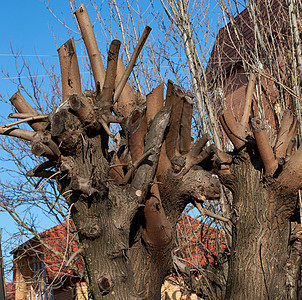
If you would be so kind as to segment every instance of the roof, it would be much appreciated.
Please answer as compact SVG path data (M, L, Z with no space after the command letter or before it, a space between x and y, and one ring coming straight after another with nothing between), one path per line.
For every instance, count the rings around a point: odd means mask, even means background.
M253 55L255 48L255 32L254 23L251 18L249 8L245 8L238 16L234 18L234 27L230 22L225 26L220 29L216 37L212 52L207 66L206 75L209 82L215 80L219 70L223 70L226 74L231 71L232 67L242 64L242 55L244 55L248 60L253 59ZM285 4L285 0L273 0L269 1L265 0L259 0L256 5L257 17L262 20L262 24L266 24L270 23L273 33L273 35L278 32L281 28L280 24L284 24L286 16L284 12ZM265 26L262 26L258 23L260 32L269 29ZM240 44L244 45L244 52L241 48ZM236 35L236 29L240 34L240 36Z
M64 275L73 276L77 277L76 273L73 269L66 265L66 263L73 253L74 253L79 249L78 244L75 240L75 236L71 228L71 221L68 229L67 227L67 223L65 222L40 233L39 235L43 241L43 243L39 242L37 237L34 237L13 250L12 252L16 257L19 252L25 251L29 256L36 256L40 258L40 260L44 262L46 269L48 280L53 280ZM82 272L84 271L84 264L80 256L74 260L73 265L75 268Z
M181 220L178 224L179 239L178 243L181 248L180 250L184 252L184 256L188 263L192 265L204 267L210 264L216 264L218 254L223 252L226 248L226 237L225 233L220 230L198 220L186 215Z
M46 245L42 245L41 251L43 254L43 260L46 267L48 277L52 278L60 276L64 274L73 275L77 275L74 271L67 266L64 266L73 253L75 253L79 248L78 244L75 240L75 236L70 228L67 228L66 223L63 223L45 231L41 234ZM84 271L84 263L79 255L73 262L74 267L78 269L82 272ZM51 249L52 247L58 254L54 253ZM59 254L63 254L64 260L63 259Z
M15 284L11 282L12 283L6 283L6 294L7 300L11 300L15 299Z

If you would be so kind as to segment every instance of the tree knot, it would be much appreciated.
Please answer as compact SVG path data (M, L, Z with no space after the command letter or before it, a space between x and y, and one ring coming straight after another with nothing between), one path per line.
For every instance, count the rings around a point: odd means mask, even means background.
M109 294L112 289L114 285L112 281L110 276L107 274L103 274L98 280L98 286L100 290L100 291L103 296Z

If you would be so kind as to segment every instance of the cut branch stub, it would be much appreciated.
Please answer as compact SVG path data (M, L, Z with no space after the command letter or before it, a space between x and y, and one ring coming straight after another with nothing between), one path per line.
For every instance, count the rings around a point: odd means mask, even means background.
M36 133L31 131L17 128L11 127L6 128L0 127L0 134L5 135L6 135L23 139L28 141L32 141L34 137L35 134Z
M83 178L79 176L74 176L73 178L72 176L71 184L70 186L73 190L78 191L87 195L90 196L95 193L98 193L98 190L93 187L92 188L92 183L90 179L86 178Z
M50 159L55 159L61 155L60 151L56 143L51 139L51 135L50 134L46 132L39 131L35 133L32 143L32 147L31 150L34 155L39 156L44 156Z
M147 198L144 209L144 214L146 222L145 237L149 243L156 247L162 247L166 245L171 242L172 238L172 227L166 216L161 202L159 189L157 183L151 186L150 192L150 196Z
M100 290L100 291L103 296L109 293L112 289L114 285L112 281L110 276L107 274L103 274L98 280L98 286Z
M139 159L142 155L144 151L144 139L147 132L146 110L146 106L144 105L142 106L138 106L131 114L128 121L128 141L132 162L134 162Z
M245 104L242 118L240 122L242 126L248 127L249 120L252 102L254 90L255 88L256 79L256 75L253 73L250 74L249 82L246 95Z
M146 112L147 124L149 124L154 118L157 113L163 108L164 102L164 84L163 82L157 86L154 90L146 96L146 104L147 108ZM156 174L159 176L164 175L171 166L170 160L168 159L166 151L166 143L164 140L161 151L158 165L157 172Z
M81 122L81 123L85 125L92 124L94 121L94 112L93 107L90 102L86 97L81 97L77 95L71 95L69 98L69 104L70 108L77 116ZM58 122L60 124L59 119L61 119L61 121L67 121L67 116L65 116L65 112L63 112L63 116L60 112L55 114Z
M87 51L91 65L95 81L96 87L98 81L101 89L104 84L105 75L105 71L104 67L96 40L91 22L85 6L83 3L75 12L76 17L80 28L82 37L84 41Z
M177 173L176 178L180 179L182 177L195 165L196 165L206 160L210 160L213 156L217 148L213 145L208 146L210 147L205 148L202 152L197 155L193 155L193 152L190 152L182 158L186 158L185 159L184 163L185 162L183 166L179 166L183 168L175 168L178 167L174 165L174 170L177 171L179 170L177 169L181 169L181 171ZM179 157L174 157L171 162L174 162L176 158L181 158L183 157L181 156Z
M52 150L48 146L43 143L39 141L37 142L33 142L32 144L31 151L34 155L39 156L44 156L52 160L53 160L57 157L56 156Z
M10 100L12 104L19 113L23 114L27 114L37 116L39 115L38 111L31 106L24 98L18 90L10 99ZM48 123L46 122L37 122L29 121L28 123L31 127L33 129L36 131L39 130L44 130Z
M40 164L34 168L30 170L26 173L26 176L33 177L39 177L48 178L54 174L54 172L46 169L51 168L55 166L56 164L53 160L49 160Z
M167 155L170 160L175 156L180 156L179 145L179 141L180 123L183 107L183 101L181 97L183 93L182 89L176 85L174 85L169 79L168 84L166 99L166 105L172 105L172 110L170 126L169 131L166 138L166 149Z
M146 96L146 102L147 110L146 112L147 120L148 125L150 121L154 119L155 115L163 108L164 104L164 84L163 82L160 84L154 89Z
M266 175L273 175L275 171L276 171L278 167L278 163L275 157L269 142L265 128L265 121L258 118L253 118L251 121L252 126L258 150L264 166Z
M206 132L201 138L196 141L190 151L189 155L193 157L197 156L202 150L210 139L209 135Z
M111 43L108 53L107 66L106 74L104 84L103 90L100 101L98 101L98 96L96 99L96 104L109 110L111 108L112 104L112 99L115 86L116 74L117 70L118 56L121 43L119 40L113 40Z
M59 137L62 133L66 131L66 123L68 122L69 118L68 111L65 109L61 109L53 115L52 121L51 132L52 136L57 137Z
M57 50L59 55L60 64L62 81L62 101L67 100L70 95L75 94L81 94L81 84L79 68L78 63L75 46L74 40L75 39L71 38Z
M286 186L290 188L293 188L296 192L297 190L302 188L302 145L300 145L300 146L293 156L290 159L285 166L284 170L281 173L278 178L279 183L281 183L281 185Z
M276 142L274 148L275 153L277 160L286 158L286 156L287 150L290 144L296 133L297 129L297 121L289 110L287 110L284 114L281 123L280 129L278 133Z
M123 181L124 176L123 165L119 159L116 153L115 153L113 158L112 158L110 167L109 172L109 177L114 180L115 183L117 184L121 184Z
M223 128L225 132L233 144L235 148L239 150L243 147L244 147L247 142L246 138L248 135L248 129L236 121L232 113L232 112L227 109L226 110L225 109L220 117L220 121Z
M186 95L183 99L184 101L182 114L181 118L180 129L180 136L179 145L180 153L182 154L186 154L190 150L192 146L191 129L192 118L193 110L193 94L192 96Z

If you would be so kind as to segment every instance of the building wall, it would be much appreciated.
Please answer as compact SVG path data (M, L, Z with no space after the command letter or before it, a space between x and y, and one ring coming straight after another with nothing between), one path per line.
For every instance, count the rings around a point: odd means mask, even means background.
M164 300L203 300L195 294L190 294L180 285L172 283L172 281L168 280L166 280L163 285L161 291L161 299Z
M88 300L88 295L87 286L85 282L80 282L76 284L76 300Z
M27 256L24 256L15 263L14 273L15 293L15 300L28 300L28 296L31 289L31 285L30 283L33 273L30 267L31 261L31 257Z
M230 109L235 117L237 121L240 121L244 110L245 100L248 84L247 76L242 67L237 67L228 77L225 81L225 89L224 87L225 98L223 106ZM274 116L274 112L278 101L277 92L272 81L267 79L263 77L260 77L262 87L266 92L261 91L259 85L256 85L254 94L258 96L254 98L254 103L253 107L255 116L258 116L259 113L264 116L267 121L268 125L273 128L276 128L276 121ZM260 96L263 107L257 102L257 98L259 99Z

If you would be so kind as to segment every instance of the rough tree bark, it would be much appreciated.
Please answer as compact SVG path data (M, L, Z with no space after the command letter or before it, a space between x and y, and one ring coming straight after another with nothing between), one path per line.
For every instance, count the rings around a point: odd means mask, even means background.
M85 43L95 79L96 91L81 91L81 84L75 46L72 38L58 49L61 67L63 95L62 102L54 113L43 119L37 118L38 114L18 92L10 99L17 112L16 117L28 115L29 119L24 119L34 131L16 129L11 124L1 129L1 133L31 141L33 154L45 157L49 160L30 172L31 176L45 176L54 165L56 173L51 175L56 179L59 191L66 199L69 204L72 220L78 232L88 277L88 289L91 296L95 299L160 299L160 289L166 275L171 268L173 241L176 224L182 211L189 202L202 202L203 198L212 199L219 197L219 187L217 179L197 165L211 158L212 148L205 148L208 136L192 145L190 130L192 114L192 94L184 92L181 88L169 81L165 102L163 82L145 99L129 86L127 80L150 30L146 28L125 71L118 57L120 41L112 41L108 53L107 67L106 72L100 61L92 28L84 4L75 12ZM122 128L120 134L123 138L117 150L109 152L109 138L116 139L110 130L110 123L120 123Z
M265 127L265 122L257 118L251 118L249 127L246 117L242 122L237 122L229 111L225 111L221 117L221 122L226 133L236 148L232 154L232 162L227 164L227 168L218 172L223 183L230 188L233 193L233 215L232 220L233 226L232 245L229 260L229 268L225 299L297 299L297 286L295 292L289 290L287 283L289 274L288 265L289 247L291 231L291 218L297 209L297 194L302 185L301 154L302 150L301 145L296 152L292 142L295 137L297 126L295 118L288 112L284 113L282 124L277 138L274 147L271 146L267 137ZM247 100L243 116L250 115L251 101ZM297 278L290 278L290 282L296 282Z

